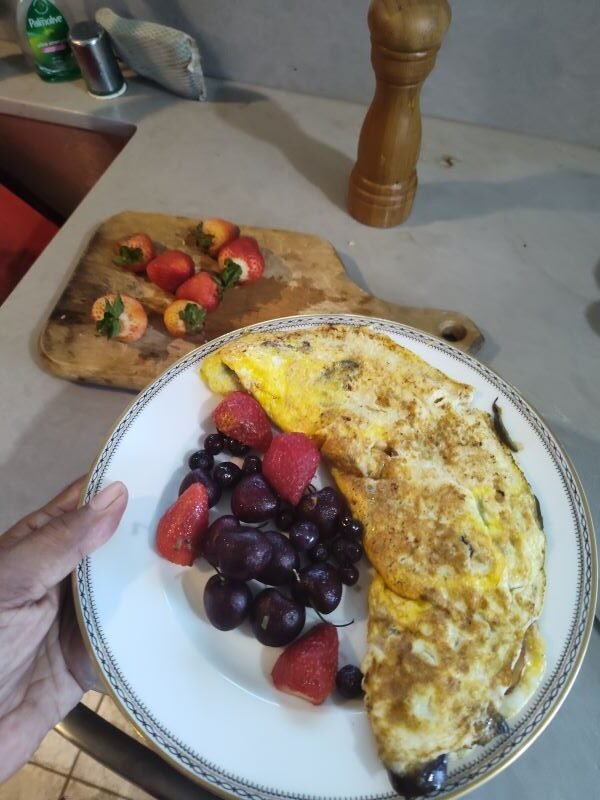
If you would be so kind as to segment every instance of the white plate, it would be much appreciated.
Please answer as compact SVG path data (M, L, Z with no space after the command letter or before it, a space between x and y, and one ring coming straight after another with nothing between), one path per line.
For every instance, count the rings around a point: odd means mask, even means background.
M547 593L540 623L548 661L545 677L531 702L510 724L510 733L472 751L464 759L453 758L444 797L457 797L495 774L520 754L545 727L564 699L579 669L589 637L595 608L596 566L592 524L580 484L561 448L543 422L511 386L473 358L432 337L396 323L344 315L294 317L262 323L209 342L174 364L139 396L117 424L93 467L84 500L117 478L127 484L131 500L117 532L106 546L78 566L74 586L81 627L110 691L150 744L174 765L218 793L250 798L354 798L364 800L394 797L385 770L379 762L365 711L359 701L343 704L331 698L320 708L276 691L270 684L269 671L280 650L260 646L246 628L224 634L209 626L202 609L202 590L212 570L203 566L180 568L161 559L154 550L155 529L160 516L176 497L189 454L200 446L206 432L211 431L210 413L218 401L197 374L202 359L222 345L252 331L309 328L326 323L367 324L389 336L453 378L475 386L475 405L489 411L498 396L509 432L523 446L516 456L540 501L547 539ZM356 624L340 631L342 662L358 663L365 649L368 569L362 565L360 584L344 592L344 602L332 616L338 621L355 616Z

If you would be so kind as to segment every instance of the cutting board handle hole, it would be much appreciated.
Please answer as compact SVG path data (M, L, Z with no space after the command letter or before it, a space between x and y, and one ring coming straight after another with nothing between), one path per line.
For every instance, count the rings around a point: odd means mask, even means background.
M454 320L444 320L439 327L440 335L446 340L450 342L458 342L463 340L467 334L467 328L461 323L457 322Z

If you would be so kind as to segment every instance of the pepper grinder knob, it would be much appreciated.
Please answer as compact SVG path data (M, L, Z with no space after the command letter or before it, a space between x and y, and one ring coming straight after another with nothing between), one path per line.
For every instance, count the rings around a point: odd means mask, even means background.
M350 177L348 200L348 212L361 223L376 227L392 227L404 221L410 214L417 186L416 164L421 147L421 115L419 101L422 85L434 66L437 54L451 19L451 11L447 0L372 0L367 14L371 37L371 60L376 79L375 95L364 120L359 139L357 160Z

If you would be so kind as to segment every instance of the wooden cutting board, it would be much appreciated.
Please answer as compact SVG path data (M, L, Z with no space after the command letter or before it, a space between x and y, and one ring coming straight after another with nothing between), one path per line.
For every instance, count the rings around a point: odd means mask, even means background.
M457 312L395 305L373 297L351 281L331 244L317 236L282 230L242 227L242 233L256 237L266 259L265 274L258 282L227 291L218 309L208 316L202 335L192 340L174 339L167 334L162 321L163 311L174 298L144 278L112 265L113 242L133 232L146 231L160 248L177 248L198 255L185 244L186 235L199 220L144 212L121 212L102 223L92 237L67 286L50 316L40 336L40 350L44 366L52 373L63 378L130 389L141 389L177 359L202 343L237 328L261 321L296 314L345 312L390 319L416 327L452 342L462 350L474 350L482 341L482 334L470 319ZM98 336L89 314L93 300L107 292L126 293L139 299L147 309L149 321L147 333L138 343L126 344Z

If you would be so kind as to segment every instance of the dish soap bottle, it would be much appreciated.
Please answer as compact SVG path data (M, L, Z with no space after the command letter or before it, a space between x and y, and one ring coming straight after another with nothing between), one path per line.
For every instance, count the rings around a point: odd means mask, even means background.
M23 51L33 65L39 76L46 81L53 82L71 80L80 77L80 71L68 43L69 27L64 15L53 1L47 0L18 0L17 9L17 28Z

